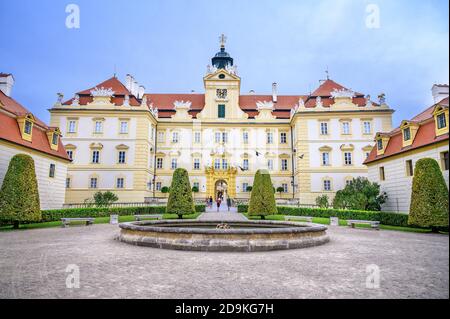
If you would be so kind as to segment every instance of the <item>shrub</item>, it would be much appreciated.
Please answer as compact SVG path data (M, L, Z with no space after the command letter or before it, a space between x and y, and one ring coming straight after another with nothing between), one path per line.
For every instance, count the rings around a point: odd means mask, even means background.
M284 191L284 188L280 186L281 187L277 187L276 191L280 193L280 198L281 196L281 195Z
M173 214L177 214L181 220L183 214L191 214L195 212L193 196L192 195L192 191L187 170L179 168L174 171L172 180L171 189L166 209L166 213Z
M248 215L254 215L261 216L261 219L263 219L268 215L276 214L277 212L273 188L269 172L266 170L258 170L255 175L254 183L250 199L248 210Z
M329 199L327 195L325 193L324 195L318 196L315 201L317 206L319 206L321 208L328 208L329 206Z
M410 211L408 224L423 227L431 227L433 231L437 231L440 227L448 227L449 221L449 203L448 199L449 193L446 184L439 166L436 160L429 158L423 158L416 162L411 195Z
M94 198L95 204L98 207L107 207L111 205L113 203L117 201L118 201L118 196L110 191L107 191L103 193L100 191L98 192L96 192L93 197Z
M34 161L29 155L19 154L12 157L9 164L0 192L0 220L4 223L13 223L15 229L19 228L20 222L31 222L41 220L40 203Z
M120 216L128 216L142 214L165 214L166 210L166 206L143 206L141 207L122 207L106 208L106 207L64 209L50 210L46 210L42 211L42 221L47 222L54 221L58 221L62 218L93 217L108 217L112 214L116 214ZM196 212L205 212L205 205L195 205Z
M169 187L165 186L161 188L161 192L164 193L169 193L170 189L169 191Z
M384 192L380 194L380 184L370 182L367 178L361 177L357 177L348 183L345 188L337 192L333 201L333 207L337 209L349 209L356 210L377 211L381 211L381 205L387 201L387 194Z
M247 186L246 189L247 192L251 192L253 188L252 186Z
M199 192L199 188L197 186L193 186L192 188L192 192L197 193Z

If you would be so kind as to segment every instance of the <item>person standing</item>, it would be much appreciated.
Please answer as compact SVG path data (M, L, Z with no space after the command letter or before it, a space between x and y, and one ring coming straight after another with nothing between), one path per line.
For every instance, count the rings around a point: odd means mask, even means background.
M232 201L230 197L227 197L226 202L227 200L227 208L229 212L230 210L230 208L232 204Z
M213 200L212 196L210 196L208 201L209 203L209 208L211 209L212 208Z
M216 202L217 206L217 212L219 212L221 203L221 201L220 197L218 197Z

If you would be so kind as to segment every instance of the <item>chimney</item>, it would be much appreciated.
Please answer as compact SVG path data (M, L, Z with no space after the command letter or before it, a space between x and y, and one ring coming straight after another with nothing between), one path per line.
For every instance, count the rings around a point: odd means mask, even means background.
M6 96L10 97L11 95L12 88L14 84L14 77L10 74L0 73L0 91L2 91Z
M277 103L277 84L275 81L272 85L272 99L273 103Z
M143 97L145 93L145 87L141 85L140 84L138 91L138 97L139 99L143 98Z
M434 84L432 88L432 93L433 99L435 104L441 101L445 98L449 96L449 86L445 84Z
M132 89L131 93L136 97L138 96L139 85L137 81L133 78Z
M131 92L132 85L133 79L133 77L129 74L127 74L126 77L125 85L127 89Z

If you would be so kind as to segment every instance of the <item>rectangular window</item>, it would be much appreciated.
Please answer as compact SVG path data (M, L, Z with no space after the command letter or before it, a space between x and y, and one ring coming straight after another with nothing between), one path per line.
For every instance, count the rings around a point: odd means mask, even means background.
M349 186L351 184L352 180L350 179L346 179L345 182L346 186Z
M406 141L410 140L411 136L411 133L410 128L407 128L403 130L403 135L404 141Z
M286 144L287 142L287 133L285 132L281 132L280 135L280 143L282 144Z
M284 183L281 185L283 189L284 194L285 193L289 192L288 191L288 184L286 183Z
M327 166L330 165L330 157L328 152L324 152L323 154L322 152L322 164L323 166Z
M243 132L243 142L244 144L248 144L249 135L248 132L244 131L246 132Z
M158 132L157 135L157 142L160 143L164 143L164 132Z
M331 191L331 180L323 180L323 190L326 191Z
M273 133L271 132L267 132L267 144L273 144Z
M447 151L440 153L441 157L442 169L445 171L449 170L449 152Z
M52 143L53 145L57 145L58 143L58 136L57 134L53 134L52 137Z
M116 187L119 188L124 188L124 178L117 178L116 183Z
M384 167L380 167L379 170L379 179L382 181L386 180L385 179L385 171Z
M29 121L25 121L24 133L30 135L32 131L32 122Z
M220 143L221 141L221 134L220 132L216 132L215 135L215 141L216 143Z
M345 152L344 155L344 164L347 165L352 165L352 153L350 152Z
M126 152L124 151L119 151L119 153L118 160L119 164L124 164L126 161Z
M53 178L54 176L55 178L55 164L50 164L49 173L49 177Z
M220 159L215 159L214 162L214 168L217 170L219 170L221 166Z
M102 133L103 129L103 125L102 121L96 121L95 124L94 132L97 133Z
M406 175L409 176L413 176L413 165L412 160L408 160L404 163L406 163Z
M249 184L248 186L248 183L243 183L242 186L242 191L244 192L248 192L247 187L248 189Z
M90 178L90 188L97 188L97 182L98 182L97 178L93 177L95 178Z
M268 159L267 165L269 170L273 170L274 164L273 166L273 161L272 159Z
M126 121L121 121L120 126L120 134L127 134L128 132L128 122Z
M227 143L228 141L228 134L225 132L223 132L222 135L222 141L223 143Z
M350 134L350 123L348 122L343 122L342 125L342 131L344 135L346 135Z
M177 169L177 158L172 158L171 163L171 169L173 170Z
M377 142L377 148L378 150L382 150L383 148L383 144L382 139L378 139Z
M161 191L162 185L162 183L160 182L156 182L156 191Z
M178 143L179 141L179 133L177 132L173 132L172 135L172 143Z
M99 163L99 152L98 150L94 150L93 152L92 150L92 163L96 163L95 164Z
M196 187L199 191L200 189L199 182L194 182L193 185L193 187Z
M286 159L282 159L281 162L281 170L283 171L287 171L288 169L288 160Z
M243 166L244 170L248 170L249 168L249 160L247 159L243 159Z
M73 151L71 150L67 150L67 154L69 158L69 159L73 160Z
M227 170L228 168L228 163L227 159L222 159L222 168L223 170Z
M437 115L437 123L438 129L441 129L446 127L447 126L446 124L446 120L445 113L444 113Z
M363 123L363 130L364 134L371 134L371 122L367 121L366 121L364 122Z
M328 123L326 122L321 122L320 125L320 129L321 135L328 135Z
M199 170L200 168L200 159L196 158L194 160L194 170Z
M66 188L70 188L71 186L71 178L67 177L69 178L66 178Z
M163 158L157 158L156 161L156 168L158 169L162 169L163 167Z
M70 120L69 123L68 128L68 132L71 133L75 133L76 131L76 121L74 120Z
M365 155L366 159L369 157L370 153L371 152L366 152Z
M201 141L201 132L195 132L194 135L194 142L196 143L200 143Z
M225 118L225 105L221 104L219 105L218 106L218 118Z

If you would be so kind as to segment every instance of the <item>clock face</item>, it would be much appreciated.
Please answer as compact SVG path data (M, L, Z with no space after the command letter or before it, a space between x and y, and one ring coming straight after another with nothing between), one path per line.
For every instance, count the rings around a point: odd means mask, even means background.
M227 97L227 89L217 89L216 92L217 98L224 99Z

